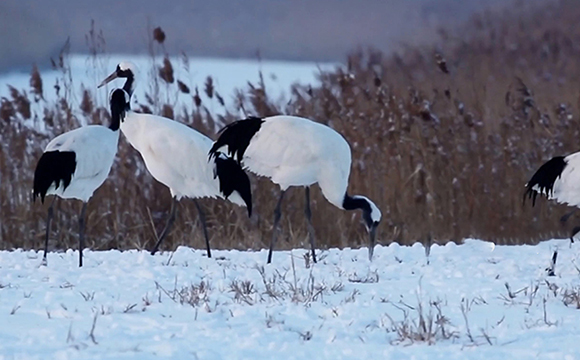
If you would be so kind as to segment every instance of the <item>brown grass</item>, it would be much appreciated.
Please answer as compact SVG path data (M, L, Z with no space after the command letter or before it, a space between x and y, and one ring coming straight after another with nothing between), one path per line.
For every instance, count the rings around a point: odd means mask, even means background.
M509 13L476 16L459 34L441 33L442 41L436 48L413 48L391 57L371 49L351 53L345 67L320 74L320 86L292 86L292 100L287 104L275 104L261 81L235 94L235 108L222 117L212 114L212 106L224 107L222 96L215 92L211 77L198 87L172 75L176 66L190 67L186 55L180 65L170 63L158 30L150 31L149 53L164 64L148 71L155 76L140 110L169 116L215 138L215 128L233 120L240 111L253 115L296 114L324 123L342 133L352 146L353 159L349 193L370 196L384 212L378 242L385 244L395 241L400 243L461 241L464 237L477 237L507 244L532 243L545 238L569 235L558 221L565 209L542 200L536 207L522 206L523 186L537 167L552 156L577 151L579 134L579 79L580 29L576 25L580 10L573 0L560 0L530 10L524 6ZM0 248L41 248L47 207L30 201L34 165L50 138L81 125L73 113L82 113L88 123L108 123L108 110L98 105L97 95L89 89L78 95L81 112L72 111L66 44L62 55L52 63L63 75L57 86L58 101L47 102L42 94L49 88L33 67L30 94L16 89L0 105ZM160 232L170 207L169 191L150 177L138 153L121 139L118 158L106 183L96 192L88 207L87 245L94 249L151 248L154 238L151 222ZM222 201L202 200L208 215L210 242L214 248L264 248L270 239L273 209L280 190L266 179L252 177L256 213L249 221L243 209ZM313 219L319 248L366 245L366 235L358 214L342 211L327 203L316 186L312 193ZM284 198L281 249L308 245L303 208L304 192L295 188ZM203 248L203 240L194 205L186 199L179 204L176 225L165 243L165 250L184 245ZM58 201L50 248L63 249L76 246L78 201ZM192 97L191 111L175 107L173 99L158 97L160 85ZM105 42L92 27L91 41L102 54ZM46 126L47 132L39 132L23 124L25 120Z
M416 305L412 306L404 303L400 304L392 304L403 313L403 319L398 321L393 319L389 314L384 314L391 324L387 326L387 331L396 334L396 338L391 342L394 344L401 344L410 345L414 343L424 343L432 345L439 341L457 339L459 335L450 321L442 312L442 307L443 303L441 300L429 301L426 305L418 297ZM466 331L470 339L469 329L467 326ZM469 339L473 342L475 340Z

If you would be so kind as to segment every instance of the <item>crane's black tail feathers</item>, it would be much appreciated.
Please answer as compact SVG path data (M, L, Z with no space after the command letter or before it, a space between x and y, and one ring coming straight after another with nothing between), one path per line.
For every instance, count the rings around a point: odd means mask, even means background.
M550 197L553 193L555 181L561 176L567 164L563 156L559 156L553 158L541 166L526 185L526 190L523 197L524 205L526 198L532 199L532 204L534 207L538 194Z
M245 203L248 211L248 216L251 217L252 211L252 201L250 181L247 175L243 170L240 164L230 157L220 156L222 154L218 152L215 159L215 171L214 176L219 178L220 191L226 199L235 191L238 193Z
M71 151L57 151L44 152L38 162L35 172L33 186L33 200L35 200L39 195L43 204L47 192L52 184L54 183L56 189L58 189L62 180L63 190L67 188L70 184L74 173L76 169L76 154Z
M228 154L229 156L237 159L237 162L241 164L244 154L253 136L259 131L261 126L264 121L262 118L254 117L250 117L244 120L239 120L227 125L219 131L219 137L213 145L209 152L209 157L217 158L219 155L219 149L224 146L228 146Z

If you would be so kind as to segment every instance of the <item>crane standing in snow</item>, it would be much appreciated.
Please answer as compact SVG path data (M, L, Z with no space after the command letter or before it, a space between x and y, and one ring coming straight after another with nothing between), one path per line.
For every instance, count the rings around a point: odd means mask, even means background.
M207 162L207 154L213 143L211 139L189 127L176 121L159 116L128 111L121 126L121 130L130 143L141 155L148 170L155 179L169 188L173 199L168 220L151 253L155 254L174 222L176 213L176 203L183 197L191 198L197 208L206 243L208 258L211 254L204 213L196 199L206 197L226 199L238 205L247 207L248 216L251 216L252 207L250 181L246 174L238 163L222 154L216 154L215 161ZM130 95L134 92L138 72L136 66L129 62L121 62L113 73L100 83L99 88L117 78L126 78L124 88Z
M526 185L526 190L524 194L524 203L527 196L531 200L534 207L538 195L544 195L549 199L555 200L556 202L567 204L571 206L580 207L580 151L566 156L558 156L551 159L542 165L534 174ZM572 244L574 241L574 237L580 230L580 226L575 226L572 231L570 237ZM563 216L561 221L565 221L575 212L574 211Z
M278 224L281 217L281 204L286 191L291 186L305 186L305 212L313 261L316 262L314 239L314 231L311 220L310 199L310 186L318 182L325 198L336 207L346 210L361 209L364 221L369 234L369 259L372 259L375 242L376 229L381 219L381 211L368 197L358 195L352 196L348 195L347 190L351 164L351 153L350 146L340 134L329 127L304 118L281 115L263 118L252 117L234 122L223 128L219 137L210 150L210 157L218 157L221 151L226 151L245 167L258 175L267 177L280 186L281 192L274 213L274 224L267 262L271 262L273 249L276 241Z
M79 266L83 265L82 253L84 246L85 219L87 204L94 192L106 179L112 166L117 150L120 124L129 106L130 96L122 89L115 89L110 94L111 123L108 128L101 125L89 125L67 132L56 137L48 144L35 169L33 188L33 199L40 197L43 204L47 195L55 195L48 210L43 264L47 265L47 252L51 221L53 216L53 207L56 196L66 199L77 199L83 202L82 208L79 218Z

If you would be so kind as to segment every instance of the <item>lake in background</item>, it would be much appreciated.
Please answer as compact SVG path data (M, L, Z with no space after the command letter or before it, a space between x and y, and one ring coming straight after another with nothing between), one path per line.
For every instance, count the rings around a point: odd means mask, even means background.
M224 111L215 98L209 101L203 90L207 76L213 77L215 89L226 101L226 105L231 106L233 102L233 96L236 89L248 89L248 82L258 84L260 71L262 72L267 92L270 98L279 101L288 101L291 84L295 83L308 84L317 84L317 75L322 71L331 70L339 64L306 62L211 58L190 58L186 61L181 57L171 57L175 79L184 82L191 90L191 94L179 93L176 82L167 85L161 81L159 95L163 100L177 106L193 106L192 95L196 86L205 105L212 111L218 114ZM154 62L150 56L130 56L114 55L99 58L95 61L86 55L70 55L69 61L72 78L72 89L70 96L74 109L78 112L82 87L96 90L97 105L106 105L110 89L123 86L124 80L117 80L109 84L106 89L96 89L97 85L114 70L119 61L127 60L136 64L140 72L134 98L138 103L145 104L145 92L150 92L153 66L161 66L164 58L158 57ZM30 91L30 73L12 72L0 74L0 97L10 97L9 84L20 90ZM62 72L54 70L41 72L43 83L43 94L46 101L54 101L56 95L54 86L58 82L62 85ZM33 111L38 111L43 107L33 105Z

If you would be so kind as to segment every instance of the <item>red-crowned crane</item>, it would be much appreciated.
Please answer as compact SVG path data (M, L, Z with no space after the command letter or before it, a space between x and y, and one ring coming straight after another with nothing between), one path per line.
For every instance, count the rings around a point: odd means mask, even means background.
M560 156L554 157L542 165L534 174L526 185L526 190L524 194L524 202L526 197L532 199L532 204L534 207L538 195L544 195L549 199L554 200L559 203L567 204L571 206L580 207L580 151L566 156ZM574 237L580 230L580 226L575 226L572 231L570 237L572 244L574 241ZM564 222L575 212L575 210L562 217L561 221Z
M346 140L336 131L325 125L300 117L281 115L263 118L252 117L234 122L223 128L219 137L210 150L210 157L216 157L223 151L235 158L245 168L258 175L267 177L280 186L281 192L274 213L274 227L267 262L271 262L273 249L276 241L278 224L281 216L281 205L285 192L290 186L304 186L306 200L305 211L313 261L316 262L314 239L314 232L311 221L310 198L310 186L317 183L326 199L340 209L349 210L360 209L369 235L369 259L372 259L375 242L376 229L381 219L381 211L369 198L360 195L350 196L347 192L351 163L351 149Z
M47 252L51 221L53 216L53 207L56 196L65 199L77 199L83 202L82 208L79 218L79 266L83 265L82 253L84 246L85 219L87 204L96 189L100 187L106 179L112 166L117 150L120 125L129 107L129 94L121 89L115 89L110 94L111 123L109 127L98 125L85 126L62 134L53 139L47 146L36 167L33 186L33 199L40 197L43 203L47 195L55 195L48 210L43 264L47 265Z
M213 143L210 138L179 122L159 116L128 111L121 126L121 131L133 147L140 153L149 172L157 180L169 188L173 199L168 220L151 253L155 254L164 238L168 233L175 219L177 202L183 197L192 198L198 211L206 243L208 257L211 257L211 252L204 213L196 199L205 197L226 199L238 205L247 207L248 216L251 216L252 206L250 180L237 162L223 154L218 154L212 162L207 162L207 154ZM99 88L119 77L126 79L123 88L131 95L135 89L138 72L134 64L122 61L111 74L100 84Z

